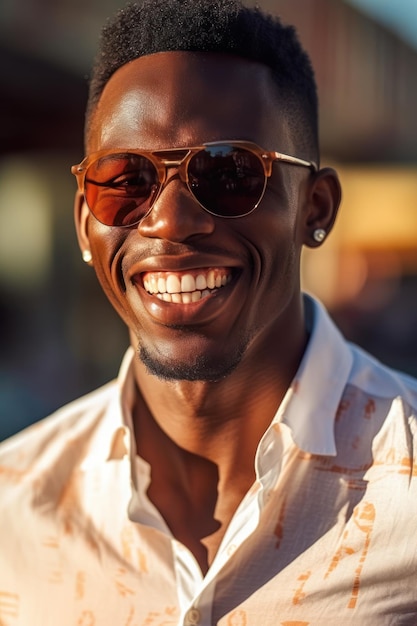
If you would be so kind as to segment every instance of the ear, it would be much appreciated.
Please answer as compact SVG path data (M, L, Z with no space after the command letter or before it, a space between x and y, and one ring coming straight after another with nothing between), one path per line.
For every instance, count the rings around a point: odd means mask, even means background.
M79 245L83 259L87 264L91 265L93 264L88 233L88 224L89 210L86 204L83 194L77 189L74 202L74 217L77 236Z
M310 185L309 195L307 203L307 208L304 221L305 229L303 243L309 247L316 247L320 246L332 229L336 218L341 199L341 188L339 179L335 170L331 168L324 168L313 174L312 181Z

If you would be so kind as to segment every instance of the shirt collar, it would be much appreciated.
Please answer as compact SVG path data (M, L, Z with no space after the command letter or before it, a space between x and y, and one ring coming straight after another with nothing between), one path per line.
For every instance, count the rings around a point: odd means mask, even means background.
M89 447L89 451L82 465L82 469L88 469L108 461L119 460L128 455L132 457L136 453L133 433L132 416L135 388L132 364L134 353L133 348L129 347L124 356L117 379L110 384L111 390L106 391L107 386L95 393L108 393L107 401L100 419L100 424L93 436Z
M353 362L353 357L349 346L340 333L321 304L310 296L304 295L307 315L311 315L312 329L310 339L297 372L275 417L273 423L282 422L290 428L294 442L303 451L315 454L335 456L337 453L334 435L334 423L338 408Z

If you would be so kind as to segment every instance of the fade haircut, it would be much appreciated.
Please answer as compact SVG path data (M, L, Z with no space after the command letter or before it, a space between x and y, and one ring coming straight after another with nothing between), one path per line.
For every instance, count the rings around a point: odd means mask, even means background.
M270 69L272 78L277 89L277 104L279 111L286 115L298 149L308 158L318 161L318 111L317 92L314 74L309 57L303 49L293 26L283 25L279 18L265 13L258 8L245 7L239 0L141 0L134 3L129 3L107 22L102 31L98 52L93 69L90 84L86 121L86 139L88 135L91 117L107 82L118 68L137 58L159 52L174 51L187 51L230 54L264 64Z

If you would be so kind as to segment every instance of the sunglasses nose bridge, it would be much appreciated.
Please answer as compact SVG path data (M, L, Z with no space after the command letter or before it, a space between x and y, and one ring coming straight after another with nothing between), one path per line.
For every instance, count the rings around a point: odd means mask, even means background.
M160 191L158 196L172 179L179 178L184 185L188 188L188 165L190 158L190 150L181 158L166 157L164 158L158 155L157 159L158 161L158 170L160 186ZM170 177L169 170L176 170Z
M164 183L168 178L168 171L172 169L176 169L180 178L182 182L186 183L188 179L188 165L190 158L190 151L186 151L188 152L181 158L168 157L164 157L158 156L158 161L160 165L164 168Z

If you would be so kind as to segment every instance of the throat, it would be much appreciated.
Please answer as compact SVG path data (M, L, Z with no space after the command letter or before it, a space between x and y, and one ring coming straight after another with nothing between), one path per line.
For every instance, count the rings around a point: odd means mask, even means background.
M170 437L152 416L142 399L140 405L140 416L137 408L134 414L134 420L138 454L151 466L151 477L147 495L166 523L174 537L191 551L199 565L203 575L207 572L217 553L226 531L241 501L254 482L255 477L254 466L249 464L246 473L241 466L237 476L234 470L237 462L228 462L227 469L221 458L210 458L210 447L207 443L204 449L201 445L198 451L187 449L193 447L182 440L179 446L172 432ZM172 415L170 423L176 421ZM184 432L184 424L180 429Z
M177 485L173 489L171 481L167 480L159 481L152 471L152 479L148 492L148 497L161 514L174 537L190 550L200 567L202 574L206 574L218 551L226 531L240 503L251 485L241 490L234 489L227 489L223 493L218 491L218 483L214 482L209 486L205 477L202 485L197 479L191 492ZM214 467L209 473L217 473Z
M156 413L155 418L143 396L138 390L137 401L133 414L133 420L138 454L148 463L151 469L151 479L147 494L150 500L162 516L174 537L191 551L205 575L217 553L226 531L238 507L255 480L254 458L259 434L252 431L242 438L242 434L245 430L235 419L228 422L218 416L215 421L202 418L185 419L184 415L165 408L171 405L161 396L162 407L154 407Z

